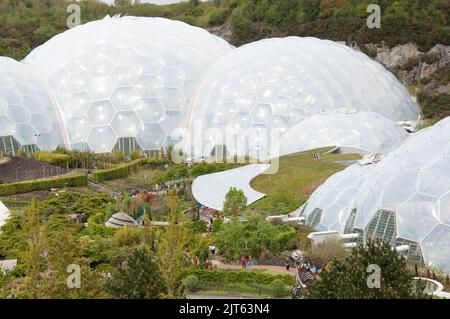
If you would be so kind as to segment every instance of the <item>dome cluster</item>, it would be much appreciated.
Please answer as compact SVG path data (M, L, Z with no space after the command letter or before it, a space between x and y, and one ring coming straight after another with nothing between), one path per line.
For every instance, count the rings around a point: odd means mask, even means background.
M34 145L37 149L50 150L63 143L67 148L89 149L98 153L110 152L116 149L128 152L135 148L144 151L157 151L172 144L193 156L210 157L217 146L225 146L227 154L248 155L261 159L276 155L271 152L278 144L278 140L271 140L275 131L280 138L289 129L299 125L291 134L310 136L318 134L315 143L298 145L288 152L302 150L306 147L320 147L324 143L347 143L365 150L387 151L397 145L404 137L392 121L416 120L419 114L417 107L406 90L394 76L368 57L346 46L330 41L308 38L291 37L262 40L235 49L225 41L203 30L180 22L159 18L127 17L108 17L79 26L61 33L34 50L20 63L3 63L17 66L18 71L2 77L0 95L0 102L11 110L2 119L8 122L0 136L12 136L18 145ZM40 95L35 109L23 115L17 106L26 109L30 94ZM22 85L11 86L24 80L18 75L27 68L29 76L35 78L26 84L36 92L32 93ZM13 100L10 93L22 89L24 101ZM337 109L358 110L357 116L351 111L329 115ZM344 131L334 118L335 115L346 122ZM376 137L366 136L370 130L378 132ZM39 103L44 104L48 110L42 111ZM320 125L332 125L318 129ZM230 134L232 142L227 139Z
M446 118L432 127L415 133L398 148L390 153L376 164L365 166L354 165L332 176L312 194L303 212L308 224L321 230L335 230L343 233L360 232L364 241L374 237L382 238L396 245L410 245L409 256L414 259L425 261L428 265L450 269L450 118Z

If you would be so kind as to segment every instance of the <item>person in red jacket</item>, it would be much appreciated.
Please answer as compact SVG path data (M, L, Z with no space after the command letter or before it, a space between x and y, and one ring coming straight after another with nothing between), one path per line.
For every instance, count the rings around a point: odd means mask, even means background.
M247 262L245 257L243 256L242 255L241 262L242 268L245 269L246 268L246 264Z

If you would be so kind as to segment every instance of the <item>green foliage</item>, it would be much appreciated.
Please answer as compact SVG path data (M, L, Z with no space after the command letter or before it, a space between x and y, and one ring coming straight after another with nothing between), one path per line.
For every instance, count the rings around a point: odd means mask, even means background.
M185 271L184 277L191 275L195 275L201 282L205 282L229 285L230 284L235 284L244 283L251 284L270 285L275 280L280 280L284 285L293 286L295 281L294 277L288 274L273 275L260 270L244 271L213 269L211 270L207 269L191 268Z
M207 231L207 227L204 221L200 220L192 222L192 229L194 233L206 233Z
M199 278L195 275L189 275L184 279L184 283L185 287L191 291L194 291L199 289L200 287L200 282Z
M106 289L113 298L124 299L151 299L158 298L165 292L164 285L161 279L156 258L145 248L136 248L126 259L120 266L118 270L106 284Z
M407 269L405 258L392 249L389 243L378 241L368 243L366 247L360 245L352 251L351 255L343 259L334 260L324 271L320 273L320 278L310 287L309 294L309 298L356 299L380 299L413 298L422 298L426 296L421 292L415 292L413 289L413 274ZM381 272L380 280L380 288L369 288L368 282L368 278L371 273L367 271L369 265L378 265Z
M280 279L275 279L270 283L270 287L273 291L274 295L274 297L281 297L285 295L286 293L286 284Z
M225 202L224 200L223 208L225 215L229 216L233 216L236 219L241 209L245 208L247 204L247 199L244 192L242 190L231 187L227 193L225 197Z
M215 9L211 11L209 18L209 25L215 26L220 25L221 25L225 22L225 18L224 13L222 10L218 9Z
M144 159L138 159L126 164L120 164L111 169L107 170L99 170L95 171L92 175L92 179L98 182L102 182L119 178L127 177L128 175L138 171L140 167L144 164L148 164L150 160Z
M58 153L44 152L41 151L34 154L34 159L51 164L52 165L58 166L63 168L67 168L69 164L70 159L70 155Z
M450 115L450 103L449 105L450 98L450 94L431 95L425 92L421 92L418 96L419 101L421 106L424 117L428 119L439 118L443 118Z
M226 252L227 259L232 260L237 260L242 256L250 255L254 257L258 257L266 255L279 255L284 249L289 240L295 235L295 229L285 224L279 225L274 225L266 221L264 217L256 215L248 217L248 221L241 223L235 220L222 225L221 230L214 235L215 243L219 250Z
M87 186L87 176L82 174L78 174L76 175L69 175L44 179L41 179L26 181L11 183L4 184L0 184L0 195L9 195L22 193L26 193L39 190L48 190L52 188L77 187Z

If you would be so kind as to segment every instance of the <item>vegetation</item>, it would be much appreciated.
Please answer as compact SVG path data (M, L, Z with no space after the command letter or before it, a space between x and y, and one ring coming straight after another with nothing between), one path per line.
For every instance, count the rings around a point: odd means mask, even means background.
M249 216L247 221L242 223L234 219L230 222L222 225L220 231L215 236L215 243L219 249L225 251L225 257L229 260L237 261L242 256L251 256L255 258L278 254L285 249L287 243L295 235L295 230L291 227L285 224L279 225L274 225L266 221L264 217L257 215Z
M423 298L426 296L420 291L413 290L413 279L414 275L407 269L405 258L397 253L388 243L380 241L374 241L369 243L366 247L360 245L352 251L351 255L343 259L337 259L330 263L320 275L319 279L314 283L309 292L309 298L357 299L370 299ZM370 277L370 275L376 276L374 267L368 269L369 265L373 265L380 270L380 281L378 286L375 277Z
M227 193L225 197L225 201L223 205L223 210L226 216L231 216L236 219L238 215L241 210L246 207L247 203L247 199L243 191L242 190L231 187Z
M324 153L332 148L327 148L283 156L280 158L279 169L275 174L259 175L251 182L251 186L256 190L265 194L267 196L245 209L245 212L255 212L260 214L269 215L287 214L301 206L309 197L311 193L329 177L335 173L345 168L345 165L339 161L355 160L361 158L356 154L326 154ZM321 153L321 160L315 160L312 155L316 152Z
M140 299L157 298L164 294L164 287L159 270L156 258L144 246L133 250L132 252L120 266L118 270L106 284L106 289L113 298L128 299Z
M87 176L83 174L76 174L72 175L68 175L44 179L40 179L34 180L3 184L0 184L0 195L9 195L13 194L24 193L41 190L48 190L52 188L76 187L85 186L87 185Z
M69 166L70 156L66 154L57 153L53 152L43 152L41 151L34 154L34 159L64 168L68 168Z

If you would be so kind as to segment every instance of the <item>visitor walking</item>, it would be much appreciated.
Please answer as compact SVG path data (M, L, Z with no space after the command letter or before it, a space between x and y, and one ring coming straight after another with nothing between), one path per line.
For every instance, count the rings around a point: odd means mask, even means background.
M243 256L242 255L241 261L242 269L246 269L246 264L247 262L245 257Z
M288 272L290 268L290 258L288 257L286 257L285 263L285 267Z

